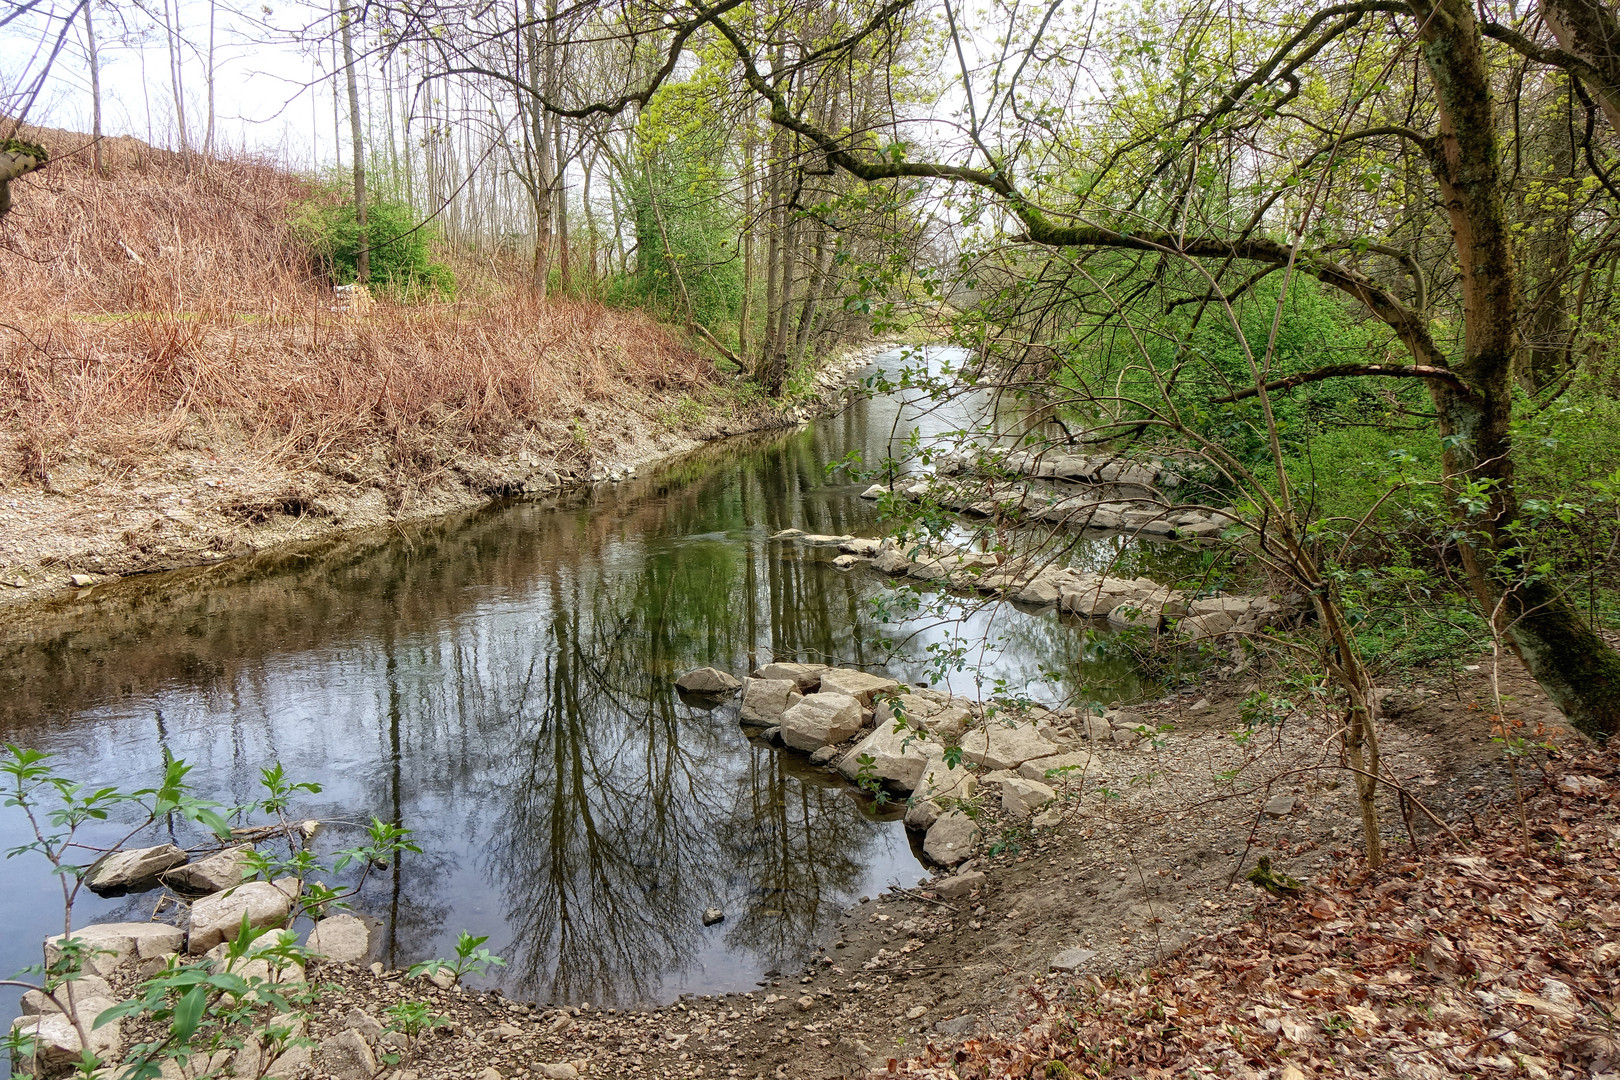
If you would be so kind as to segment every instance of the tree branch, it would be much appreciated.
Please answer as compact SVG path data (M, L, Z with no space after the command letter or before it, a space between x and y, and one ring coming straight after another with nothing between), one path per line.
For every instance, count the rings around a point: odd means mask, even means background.
M1471 397L1476 395L1451 369L1420 364L1404 365L1350 363L1330 366L1292 375L1265 383L1266 392L1289 389L1306 384L1336 378L1373 376L1418 378L1443 382L1459 393ZM1231 403L1258 395L1259 387L1250 387L1226 396L1210 399L1211 404Z

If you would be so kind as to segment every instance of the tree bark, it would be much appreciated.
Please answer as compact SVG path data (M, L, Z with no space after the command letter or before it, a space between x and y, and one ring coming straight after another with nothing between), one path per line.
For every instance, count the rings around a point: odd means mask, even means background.
M93 167L96 174L104 178L106 174L102 149L102 104L99 74L99 60L95 32L92 19L92 3L87 2L84 9L84 18L87 48L87 56L91 80L92 102L92 151Z
M363 285L369 284L371 239L368 231L366 177L361 115L353 50L349 0L340 0L340 32L350 113L353 179L353 193L359 237L356 273L357 281Z

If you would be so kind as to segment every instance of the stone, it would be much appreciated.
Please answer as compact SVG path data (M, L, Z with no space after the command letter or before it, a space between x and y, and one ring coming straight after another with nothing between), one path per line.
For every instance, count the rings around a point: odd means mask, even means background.
M702 915L702 925L707 926L716 924L724 920L725 916L723 910L714 906L705 910Z
M907 1020L918 1020L928 1012L928 1007L924 1005L917 1005L908 1010L905 1015Z
M1249 598L1241 597L1218 596L1196 599L1189 602L1187 609L1189 615L1198 616L1216 613L1223 613L1236 618L1247 611L1251 602Z
M1045 575L1041 575L1026 583L1012 594L1014 600L1027 604L1043 606L1060 603L1062 596L1062 589L1059 581Z
M875 676L855 669L835 668L822 673L820 687L822 693L844 694L857 699L864 706L871 707L877 694L894 694L900 687L896 680L882 676Z
M56 998L66 1000L70 1008L77 1008L78 1004L93 998L112 999L115 995L106 980L94 975L83 975L58 987L56 991ZM23 1014L32 1015L63 1011L43 990L29 990L22 995L21 1010Z
M1163 610L1159 604L1149 601L1139 600L1126 600L1112 607L1107 614L1108 623L1116 629L1145 629L1157 632L1163 623Z
M1089 775L1096 775L1099 771L1096 759L1092 754L1085 752L1070 752L1027 761L1019 766L1017 772L1020 777L1049 784L1073 783L1083 780Z
M881 548L881 542L875 539L856 537L839 544L841 552L864 558L870 558L875 556Z
M779 747L784 745L781 736L781 729L780 725L775 725L767 728L762 732L760 737L770 745Z
M798 692L795 681L791 679L775 679L751 678L743 681L741 705L739 715L741 720L757 724L775 724L780 722L785 711L789 706L789 696Z
M152 882L165 872L186 863L188 854L171 843L157 846L111 853L94 866L87 878L87 883L92 890L99 892L130 889Z
M797 538L805 535L803 531L796 528L786 528L770 536L769 539L773 541L788 540Z
M864 499L878 499L889 493L889 489L885 486L881 484L873 484L861 493L860 497Z
M927 765L914 791L929 799L966 799L972 797L979 780L964 765L950 766L945 759L945 747L931 743Z
M825 765L838 755L839 751L837 745L827 745L811 753L809 761L813 765Z
M1061 807L1055 805L1031 817L1031 825L1038 827L1055 827L1061 824L1063 820L1063 813Z
M964 760L988 769L1014 769L1029 760L1053 755L1056 746L1044 738L1030 725L1010 726L1002 722L992 721L983 727L965 734L960 741Z
M383 1026L375 1017L356 1007L349 1010L344 1019L344 1027L359 1034L370 1045L375 1046L385 1033Z
M851 738L861 730L864 719L860 703L855 697L825 690L808 696L784 712L781 719L782 737L787 746L809 752L827 745L841 743Z
M376 1059L369 1045L360 1033L351 1029L325 1039L320 1042L316 1055L316 1059L323 1073L339 1080L370 1080L377 1071Z
M185 935L179 928L161 923L122 922L92 925L73 931L71 937L84 943L82 970L89 974L108 975L124 962L134 959L155 959L182 949ZM47 962L54 964L60 959L60 943L65 935L57 935L45 940Z
M927 768L931 749L939 746L913 729L903 726L897 731L893 719L876 723L875 729L853 748L840 762L839 771L853 781L863 769L860 759L863 755L873 758L868 773L896 791L909 793L918 787Z
M967 814L959 810L953 810L940 816L929 828L924 841L924 854L938 865L953 866L971 857L982 838L982 830Z
M1090 586L1079 587L1070 585L1061 588L1059 601L1061 610L1087 617L1098 618L1108 616L1114 608L1124 601L1124 597Z
M274 934L267 934L252 945L246 956L231 960L228 954L230 946L224 941L209 950L204 956L212 962L211 969L216 973L230 972L246 980L257 979L269 984L280 985L291 985L306 982L306 971L301 963L285 963L278 957L274 963L262 954L266 948L271 947Z
M805 534L797 538L801 542L808 545L827 546L837 546L854 538L847 534L834 535L826 534Z
M256 1080L265 1065L263 1044L257 1035L249 1033L243 1040L242 1045L233 1056L227 1074L247 1080Z
M830 669L827 665L784 662L777 662L761 666L754 674L757 678L767 680L790 680L794 682L798 691L807 694L816 690L819 686L822 673Z
M1077 726L1086 739L1095 742L1112 740L1112 727L1106 719L1092 715L1087 715L1077 722Z
M1231 630L1235 624L1234 616L1224 612L1213 612L1207 614L1182 617L1177 623L1175 628L1178 636L1191 640L1203 640L1217 637Z
M1026 779L1020 776L1007 779L1002 784L1002 805L1005 812L1015 821L1023 821L1055 799L1056 793L1050 786L1035 780Z
M476 1080L505 1080L502 1073L498 1070L492 1067L488 1067L478 1073Z
M861 562L861 559L854 555L850 554L842 554L832 559L832 564L836 569L843 570L848 570L852 569Z
M1048 965L1049 970L1062 973L1075 974L1098 955L1095 950L1080 948L1075 947L1062 950L1051 958Z
M1276 795L1269 799L1263 806L1263 811L1267 816L1280 819L1291 814L1297 806L1298 799L1290 795Z
M340 914L319 920L309 935L306 945L311 951L332 962L352 963L361 962L369 952L370 942L369 929L363 920L351 914Z
M191 928L187 948L192 955L203 954L221 942L234 938L245 913L251 926L257 928L272 927L285 922L291 909L291 892L274 883L255 881L200 898L191 907Z
M943 808L937 803L929 799L916 800L909 805L904 816L904 823L907 828L917 831L926 832L943 812Z
M970 1014L939 1021L934 1024L934 1030L942 1034L953 1035L961 1035L973 1030L977 1024L976 1018Z
M290 1048L277 1057L265 1073L266 1077L289 1078L296 1077L313 1068L314 1062L311 1048L307 1046L296 1046Z
M214 893L241 884L249 872L252 847L238 847L227 849L162 874L163 883L173 888L192 893Z
M968 871L936 882L932 887L940 898L946 900L956 900L964 898L976 891L982 889L987 879L985 874L979 871Z
M804 995L797 999L795 1003L797 1008L801 1011L806 1012L811 1011L815 1005L815 998L809 995Z
M882 572L893 575L908 573L912 565L910 560L897 549L890 549L880 551L873 561L873 565Z
M70 584L75 587L86 587L95 584L95 578L90 575L79 573L79 574L70 574L69 579Z
M34 1040L34 1054L23 1069L41 1075L63 1071L80 1058L84 1046L72 1019L65 1013L54 1012L16 1017L11 1026L14 1033L20 1032ZM102 1012L115 1006L116 1002L109 998L86 998L75 1002L79 1022L86 1030L90 1049L104 1060L116 1058L122 1047L122 1020L116 1020L94 1028L95 1019Z
M691 693L712 694L732 694L741 687L741 681L732 675L713 667L701 667L681 675L676 681L677 688Z
M1136 730L1121 727L1113 730L1112 737L1115 744L1123 748L1129 748L1135 746L1141 738Z
M532 1067L535 1075L543 1080L577 1080L580 1074L578 1069L573 1063L535 1063Z

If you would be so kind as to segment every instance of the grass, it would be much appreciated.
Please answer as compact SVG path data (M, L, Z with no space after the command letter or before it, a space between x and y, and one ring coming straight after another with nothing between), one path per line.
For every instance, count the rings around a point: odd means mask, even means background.
M466 452L489 453L538 441L573 444L568 433L593 406L654 412L660 403L707 395L717 378L713 365L672 332L641 313L570 299L534 300L521 277L487 261L456 268L465 285L457 302L400 306L381 300L365 318L333 314L331 294L293 230L294 211L315 189L306 180L259 159L215 160L187 173L178 157L129 139L109 140L106 178L94 176L78 135L37 130L29 134L58 154L49 167L14 186L15 206L0 233L0 487L44 481L55 464L74 458L133 465L196 437L311 468L336 455L378 452L408 477L427 475Z

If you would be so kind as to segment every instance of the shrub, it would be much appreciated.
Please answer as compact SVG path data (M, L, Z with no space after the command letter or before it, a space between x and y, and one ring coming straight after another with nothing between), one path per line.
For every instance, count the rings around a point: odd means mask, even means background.
M416 221L412 209L399 202L380 200L368 205L364 242L369 244L370 283L401 300L414 300L432 296L447 298L454 296L456 284L450 268L434 259L431 244L435 234L431 226ZM296 210L295 226L314 263L337 285L350 284L358 278L358 256L362 246L362 233L352 201L335 202L329 196L304 202Z

